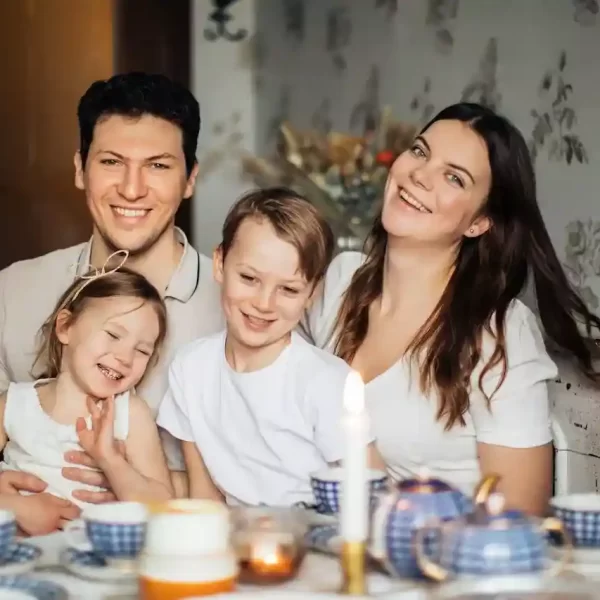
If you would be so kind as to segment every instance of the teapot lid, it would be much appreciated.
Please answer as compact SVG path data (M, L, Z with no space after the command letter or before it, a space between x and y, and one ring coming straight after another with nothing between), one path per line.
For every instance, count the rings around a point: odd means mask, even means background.
M455 491L456 488L441 480L436 478L431 478L418 477L404 480L397 483L397 488L399 492L418 494L431 494Z
M529 521L528 517L521 511L505 508L505 499L503 495L499 493L495 493L490 495L486 502L475 506L474 512L467 517L467 523L474 525L486 526L495 529L509 529L514 526L526 523Z

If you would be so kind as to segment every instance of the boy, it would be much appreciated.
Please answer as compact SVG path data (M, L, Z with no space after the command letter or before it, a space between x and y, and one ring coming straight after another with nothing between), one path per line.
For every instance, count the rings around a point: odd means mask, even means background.
M234 205L225 220L221 244L214 254L214 276L221 285L221 300L227 326L224 332L197 340L186 346L175 357L169 372L169 389L159 409L158 424L181 441L190 483L190 497L223 499L232 504L283 506L303 502L314 503L309 474L342 459L343 441L341 428L344 384L350 368L343 360L311 345L294 331L327 269L334 251L334 239L331 229L309 201L288 189L276 188L249 192ZM372 442L369 448L371 463L381 464Z

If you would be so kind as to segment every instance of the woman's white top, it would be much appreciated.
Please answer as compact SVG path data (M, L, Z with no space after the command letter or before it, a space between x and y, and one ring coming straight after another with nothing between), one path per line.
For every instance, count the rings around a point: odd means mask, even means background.
M32 473L48 484L45 492L70 500L80 506L87 504L72 497L73 490L100 491L100 488L78 482L67 480L61 473L62 468L77 466L66 462L64 458L65 452L82 449L79 444L75 425L67 425L56 422L45 412L40 403L36 387L44 380L33 382L11 383L8 389L4 417L4 429L8 438L4 451L4 460L0 465L0 470L13 470ZM129 428L129 391L115 397L114 435L116 439L126 440ZM88 418L88 427L92 426Z
M393 477L400 479L426 472L471 493L479 480L480 472L477 455L477 442L515 448L525 448L543 445L552 440L547 381L556 377L558 369L547 353L535 316L521 301L515 300L507 312L505 326L507 362L507 373L504 382L492 398L490 410L477 382L485 361L474 370L471 381L470 408L465 416L466 426L455 425L450 431L444 431L444 422L437 422L438 398L433 394L426 396L421 392L418 380L418 369L413 368L411 380L407 358L402 358L383 373L366 384L366 400L371 419L371 430L377 440L378 447ZM334 341L331 334L343 296L354 273L364 259L364 254L347 252L337 256L329 268L321 297L315 302L308 316L306 327L316 346L332 350ZM486 373L483 384L488 394L494 390L501 375L501 365ZM484 341L484 356L489 357L493 347L493 339Z

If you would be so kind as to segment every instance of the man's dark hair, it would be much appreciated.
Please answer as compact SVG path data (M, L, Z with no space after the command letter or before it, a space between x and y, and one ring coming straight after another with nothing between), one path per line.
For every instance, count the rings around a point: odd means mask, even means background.
M183 145L187 173L190 174L196 162L196 153L200 124L200 111L198 102L187 88L163 75L133 72L114 76L109 79L94 82L80 99L78 110L78 116L80 135L80 153L83 166L85 166L95 127L98 121L112 115L119 115L134 118L149 115L169 121L179 127L182 131Z

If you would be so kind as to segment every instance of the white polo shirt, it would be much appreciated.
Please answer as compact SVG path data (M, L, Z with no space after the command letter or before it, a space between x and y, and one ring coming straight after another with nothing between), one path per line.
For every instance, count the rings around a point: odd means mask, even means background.
M169 370L169 389L159 411L158 423L177 438L195 443L199 450L214 482L231 504L285 506L300 502L314 503L309 474L343 458L342 412L344 384L350 369L344 361L312 345L294 333L291 342L271 365L253 372L235 372L225 358L225 331L189 344L176 357Z
M54 309L59 298L71 284L76 276L83 274L89 267L92 240L86 243L52 252L36 258L15 263L0 272L0 394L8 389L10 382L33 381L31 371L36 352L39 329ZM145 399L155 414L167 388L167 375L168 367L176 351L192 340L221 330L224 324L220 302L220 288L213 278L211 259L197 252L188 242L183 232L176 229L184 250L180 262L169 283L164 296L168 315L168 334L156 364L151 367L136 391ZM184 466L178 443L169 436L164 436L163 441L169 465L172 469L183 470Z
M506 314L505 327L507 371L505 380L493 397L490 409L479 388L478 379L484 364L483 359L471 377L470 406L465 416L466 426L457 425L446 431L443 423L437 420L438 394L424 395L420 389L417 368L409 369L408 361L403 357L386 371L367 383L365 389L367 407L370 414L372 431L377 440L377 446L392 475L398 479L414 476L425 468L429 473L463 489L468 494L472 493L480 477L477 442L516 448L534 447L549 443L552 438L547 382L557 376L557 367L548 354L536 319L531 310L519 300L514 300ZM356 270L363 262L365 256L356 252L344 252L336 257L327 272L322 294L313 304L306 325L312 339L318 346L332 350L333 340L331 333L344 295ZM502 373L499 365L483 377L484 388L489 395L494 391ZM483 353L487 361L493 350L493 340L487 335L484 339Z

